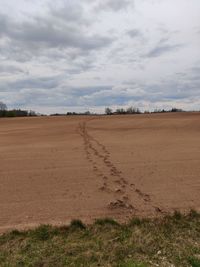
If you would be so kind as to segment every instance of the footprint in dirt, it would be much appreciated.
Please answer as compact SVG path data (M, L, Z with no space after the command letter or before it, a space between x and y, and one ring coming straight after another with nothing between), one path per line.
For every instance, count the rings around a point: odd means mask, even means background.
M149 202L150 200L150 196L147 194L142 193L139 189L135 189L135 192L139 194L144 200L144 201Z
M111 202L108 204L108 208L113 210L114 209L123 209L133 211L135 208L130 204L125 202L125 201L118 199L115 201Z
M122 176L122 172L118 170L110 160L110 153L103 144L102 144L97 140L88 134L87 130L86 123L84 123L79 125L79 134L83 137L85 149L87 156L88 161L92 163L93 170L98 177L101 177L102 181L102 186L100 190L108 192L112 194L115 200L116 194L122 195L128 192L127 190L132 190L145 202L149 203L150 206L155 208L156 212L162 212L161 209L152 205L150 196L144 193L137 188L135 184L129 184L127 180ZM108 207L112 209L120 208L133 210L134 208L130 203L129 199L125 197L121 199L117 199L114 201L109 203ZM114 185L114 184L117 185L117 190ZM115 176L116 180L113 180Z

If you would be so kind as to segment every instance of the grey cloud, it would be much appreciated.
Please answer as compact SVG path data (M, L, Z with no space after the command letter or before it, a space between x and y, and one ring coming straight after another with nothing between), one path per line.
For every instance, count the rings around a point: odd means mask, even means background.
M148 101L152 103L165 101L186 100L192 97L196 99L196 101L199 97L200 93L200 79L199 81L195 83L191 83L190 81L190 77L189 77L185 80L181 79L181 80L172 79L170 82L170 80L166 80L155 83L151 83L145 84L143 83L137 84L137 87L142 89L141 93L139 93L139 96L141 96L140 100L143 101ZM129 88L134 88L135 85L133 81L131 86L131 80L128 84Z
M2 37L2 36L7 30L7 20L8 20L7 16L6 16L2 14L0 14L0 37Z
M178 72L174 74L178 75L176 76L185 77L186 75L186 73L182 72Z
M158 57L162 55L170 52L175 51L182 46L180 45L176 45L164 44L160 44L158 45L147 53L145 56L151 58Z
M62 1L60 6L56 8L54 4L55 3L50 3L50 5L49 10L51 15L56 19L67 21L68 25L70 23L76 24L79 22L80 24L81 22L80 27L82 27L82 25L89 25L91 22L91 18L86 16L84 13L84 10L82 4L81 6L81 2L76 1L78 0L75 0L71 1L67 1L69 2Z
M199 74L200 77L200 65L199 67L200 62L199 61L198 66L195 66L191 68L191 71L194 73Z
M193 85L196 86L196 84L199 84L199 92L200 90L200 68L197 63L197 65L196 66L192 66L194 67L188 69L184 72L180 73L176 73L176 76L180 79L181 79L182 82L186 84L186 83L190 85L191 88Z
M143 35L142 32L137 29L131 29L133 30L129 30L127 33L131 38L140 37L144 36Z
M88 33L88 30L81 26L85 19L78 15L81 12L66 12L65 17L62 9L57 9L57 10L42 17L32 17L30 21L17 22L6 16L0 14L0 36L7 41L0 45L0 55L9 58L14 59L17 61L28 61L33 57L39 57L47 54L47 51L53 49L61 50L63 54L71 53L70 49L73 49L75 57L82 55L84 56L92 51L95 51L108 46L115 40L109 36L100 36L102 35ZM62 16L65 18L61 20Z
M80 97L85 96L83 97L87 97L89 96L103 91L104 92L108 91L112 89L112 86L104 85L106 86L101 85L99 86L94 86L82 87L78 88L78 87L71 88L70 93L73 96Z
M58 76L44 77L31 77L23 79L18 79L15 81L5 83L0 83L0 92L3 92L12 91L12 92L24 89L50 89L58 87L59 84L60 86L61 81L61 77L59 74Z
M59 75L58 77L56 76L57 77L53 77L31 78L17 81L12 85L16 88L15 89L29 88L31 89L40 88L45 89L49 89L57 87L60 84L59 79Z
M31 45L32 49L36 48L42 45L49 47L73 47L85 50L96 49L106 46L111 43L112 40L109 38L96 35L89 35L81 31L77 28L64 24L59 27L52 22L50 17L45 19L36 19L32 22L25 22L21 24L19 23L14 25L14 23L10 21L6 24L10 26L1 29L2 34L7 37L17 42L21 42L26 46Z
M189 76L186 81L181 80L179 81L164 81L159 83L139 84L133 82L126 85L122 85L118 87L109 85L94 86L72 87L62 85L61 76L60 78L55 76L54 78L44 77L37 79L31 79L30 81L22 80L12 84L12 88L16 88L13 93L20 91L21 99L17 98L18 103L25 103L30 105L35 102L40 103L45 106L54 106L65 105L69 107L76 106L76 107L87 106L99 106L97 107L108 105L110 106L115 105L127 105L131 102L145 101L154 104L158 102L166 102L185 101L192 98L197 100L199 98L200 90L200 81L191 84L189 81Z
M38 84L34 78L31 82L23 81L19 81L12 86L16 89L12 92L13 96L13 102L16 106L25 105L25 104L30 106L36 103L45 107L57 107L61 106L66 108L71 107L96 106L97 107L106 106L129 105L129 103L135 104L145 102L155 106L158 103L163 103L170 102L172 105L178 101L184 103L188 100L190 104L192 100L195 104L199 99L200 87L200 81L196 84L191 85L182 81L162 82L155 84L137 84L133 82L132 84L119 86L119 87L107 85L95 86L72 87L66 86L60 86L59 81L60 80L55 77L53 81L47 77L38 79Z
M0 74L16 74L23 73L27 73L27 70L26 72L24 71L20 68L10 65L0 65Z
M100 2L96 8L98 10L104 10L104 11L108 10L115 11L119 11L124 9L128 7L131 3L131 1L129 0L106 0L104 1L100 1Z

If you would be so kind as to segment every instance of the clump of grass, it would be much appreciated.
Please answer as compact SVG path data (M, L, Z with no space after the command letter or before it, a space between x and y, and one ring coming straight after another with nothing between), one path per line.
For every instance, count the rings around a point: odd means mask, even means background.
M173 216L174 219L176 220L180 220L184 217L183 216L180 211L175 210Z
M73 220L72 219L70 226L70 228L74 230L78 229L85 230L86 229L86 225L80 220L77 219Z
M145 221L139 218L135 217L136 218L132 218L129 222L128 225L130 226L134 226L138 225L138 226L142 224L142 223Z
M121 263L117 266L120 267L147 267L147 265L143 263L137 263L131 260L128 261L123 263Z
M16 229L14 231L13 229L10 233L10 235L14 237L19 236L20 236L24 233Z
M104 226L108 225L115 226L119 226L120 224L118 222L111 218L104 218L102 219L96 219L94 224L97 225Z
M194 257L189 257L188 261L192 267L200 267L200 259L198 259Z
M45 241L49 239L51 235L51 233L52 227L49 225L42 225L38 227L34 230L31 230L29 234L32 238L42 241Z
M195 218L200 218L200 213L199 213L196 211L192 209L191 209L188 215L189 217L194 219Z
M16 239L21 237L24 238L26 237L27 233L27 232L16 230L12 230L11 232L3 234L0 237L0 245L6 242L9 242Z
M16 239L14 238L22 237L26 236L26 232L17 230L17 229L13 230L9 233L8 237L10 239L8 240Z

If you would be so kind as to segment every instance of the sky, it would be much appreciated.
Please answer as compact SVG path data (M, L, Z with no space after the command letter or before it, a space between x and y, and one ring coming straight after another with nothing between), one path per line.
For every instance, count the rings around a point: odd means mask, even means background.
M200 0L194 0L53 0L1 0L0 19L0 100L7 104L9 108L31 109L39 112L48 114L57 112L64 113L71 111L83 112L88 110L92 112L103 112L106 107L118 108L132 106L145 110L179 108L187 110L200 110Z

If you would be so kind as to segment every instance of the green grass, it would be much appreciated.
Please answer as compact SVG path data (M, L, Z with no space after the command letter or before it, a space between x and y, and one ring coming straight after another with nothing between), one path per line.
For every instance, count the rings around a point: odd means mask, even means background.
M192 211L187 215L183 215L177 211L173 216L167 216L161 219L143 219L133 218L128 224L120 224L112 219L108 218L96 220L93 225L85 225L79 220L75 220L71 222L70 226L55 227L48 225L42 225L33 230L23 231L14 230L0 236L0 267L24 266L27 267L58 267L64 266L85 267L89 266L94 267L100 266L105 267L138 267L157 266L166 267L170 266L187 267L200 267L200 216L196 211Z
M200 259L198 259L194 257L190 257L188 260L188 261L192 267L200 267Z
M82 222L81 220L73 220L70 225L71 229L77 230L75 229L83 229L81 230L86 229L86 227Z
M105 218L103 219L96 219L95 222L96 225L102 225L100 226L110 225L119 226L119 223L113 219L111 218Z

